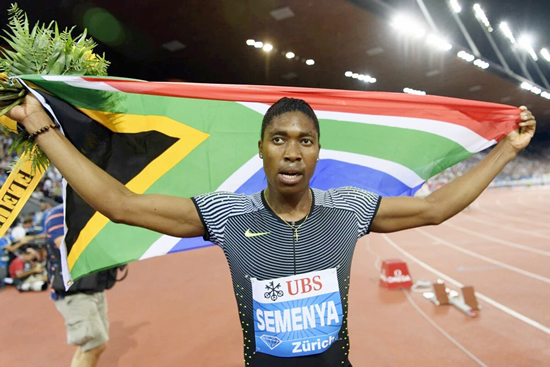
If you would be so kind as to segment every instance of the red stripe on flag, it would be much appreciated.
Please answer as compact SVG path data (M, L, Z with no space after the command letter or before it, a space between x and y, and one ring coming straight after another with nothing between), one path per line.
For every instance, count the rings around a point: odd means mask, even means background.
M416 118L447 122L466 127L488 140L499 140L518 126L520 112L519 108L502 104L436 96L419 96L400 93L352 91L342 90L290 87L238 85L151 82L120 80L104 78L82 78L91 82L103 82L120 91L130 93L176 97L272 104L283 97L301 98L308 102L315 110Z

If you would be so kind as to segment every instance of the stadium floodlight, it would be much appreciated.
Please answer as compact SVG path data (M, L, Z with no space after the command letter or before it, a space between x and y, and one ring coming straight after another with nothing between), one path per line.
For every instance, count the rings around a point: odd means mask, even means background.
M489 67L489 63L480 59L476 59L474 62L474 66L475 65L482 69L487 69Z
M255 40L253 39L248 39L246 42L247 45L250 46L254 46L255 44Z
M535 86L531 89L531 92L537 95L540 95L542 91L541 89Z
M455 13L459 13L461 12L461 8L458 2L458 0L450 0L449 2L452 9Z
M432 46L440 50L448 51L448 50L452 49L452 45L447 41L446 40L435 35L432 34L427 37L427 43Z
M468 62L470 62L474 61L475 57L475 56L468 53L464 51L459 51L457 54L458 57Z
M549 99L550 99L550 93L544 91L538 87L527 82L522 82L520 86L523 89L531 92L544 98Z
M479 4L475 3L473 7L476 16L485 26L489 32L490 32L494 31L486 15Z
M499 26L504 35L508 38L513 45L517 42L516 41L507 23L505 22L501 22Z
M407 87L403 89L403 93L404 92L408 94L419 95L426 95L426 93L425 91L417 90L410 88Z
M426 32L424 28L421 24L414 20L410 18L403 15L398 15L391 21L390 25L395 28L402 33L412 36L416 38L422 38Z
M263 42L259 41L256 41L254 45L254 47L259 49L263 47Z
M546 61L550 62L550 53L546 48L542 48L540 52L541 55Z
M285 55L286 58L291 59L295 57L295 54L292 52L287 52Z
M521 82L523 83L519 86L523 89L530 91L533 89L533 85L530 85L532 84L525 82Z
M345 76L360 80L366 83L376 83L377 81L377 79L370 76L370 75L355 73L351 71L347 71L346 73L345 71Z
M306 63L309 67L310 66L315 64L315 61L312 59L308 59L307 61L306 59Z
M538 61L538 57L532 46L532 38L527 35L523 35L518 41L519 46L523 49L527 51L534 61Z
M364 75L364 77L363 81L369 83L371 83L371 81L373 78L369 75Z
M270 44L265 44L262 49L264 50L262 51L269 52L273 50L273 46Z

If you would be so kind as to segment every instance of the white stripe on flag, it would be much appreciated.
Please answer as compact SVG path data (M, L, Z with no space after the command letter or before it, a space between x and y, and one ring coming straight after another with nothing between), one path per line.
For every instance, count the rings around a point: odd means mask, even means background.
M358 123L400 128L421 131L441 136L455 142L471 153L475 153L483 150L495 144L496 140L487 140L473 131L465 127L451 123L435 120L417 118L390 116L372 115L341 112L324 111L314 110L319 119L354 122ZM238 103L263 115L265 114L270 106L266 104L253 102L238 102Z
M120 91L103 82L92 81L88 81L79 77L57 76L45 75L41 77L48 81L56 81L63 82L68 85L79 88L108 91L117 92Z
M387 174L395 178L412 189L425 181L413 171L407 167L394 162L374 157L353 153L338 151L324 149L322 148L320 152L320 159L331 159L358 165L374 169Z
M141 256L139 260L142 260L153 257L167 254L181 239L181 238L166 235L162 235L158 240L154 242L146 252Z
M262 168L263 162L258 155L255 155L242 166L238 169L217 188L216 191L227 191L234 192ZM152 257L164 255L166 254L179 242L180 238L170 237L172 236L162 235L159 239L152 244L148 250L144 253L140 259L141 260Z
M234 192L253 176L257 172L263 167L263 162L258 155L254 155L251 159L238 169L218 187L216 191L227 191Z

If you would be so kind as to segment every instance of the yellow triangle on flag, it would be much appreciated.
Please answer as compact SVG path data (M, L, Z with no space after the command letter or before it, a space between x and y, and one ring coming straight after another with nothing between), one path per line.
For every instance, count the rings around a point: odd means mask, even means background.
M164 116L120 114L79 108L80 111L112 131L118 133L137 133L147 131L157 131L165 135L179 139L178 141L152 161L138 174L126 184L126 187L136 193L143 193L154 183L210 136L210 135L175 120ZM108 218L96 211L81 231L68 256L68 265L71 270L78 258L94 238L109 222Z

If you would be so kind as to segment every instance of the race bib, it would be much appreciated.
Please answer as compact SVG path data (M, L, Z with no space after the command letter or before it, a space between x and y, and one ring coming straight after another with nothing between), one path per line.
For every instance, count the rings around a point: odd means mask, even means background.
M342 308L336 269L330 269L280 278L260 281L255 278L251 278L253 294L254 320L256 351L279 357L294 357L311 355L321 353L328 349L333 342L337 340L342 323Z

